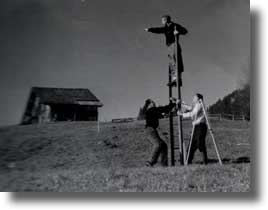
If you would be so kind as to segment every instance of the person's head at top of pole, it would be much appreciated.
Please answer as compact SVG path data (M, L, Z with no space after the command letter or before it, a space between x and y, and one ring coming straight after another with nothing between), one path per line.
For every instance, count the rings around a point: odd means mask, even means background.
M193 97L193 103L195 104L203 102L204 98L202 94L198 93L196 93Z
M164 25L171 23L171 16L169 15L163 15L161 19L161 23Z

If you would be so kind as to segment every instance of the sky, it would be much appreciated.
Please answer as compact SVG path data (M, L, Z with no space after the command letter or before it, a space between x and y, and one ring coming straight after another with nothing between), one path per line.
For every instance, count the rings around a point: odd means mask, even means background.
M250 40L250 17L249 0L145 0L56 0L0 0L0 80L0 125L12 125L20 122L32 86L72 88L88 88L99 98L104 105L100 110L100 118L105 121L122 117L136 117L140 108L144 103L145 99L150 98L156 101L158 105L164 105L168 103L168 62L164 36L145 32L144 28L161 25L161 17L164 13L171 15L173 21L182 25L188 29L189 33L185 36L180 36L185 69L183 75L182 99L189 104L194 93L199 92L204 95L206 104L210 105L241 86L249 80Z

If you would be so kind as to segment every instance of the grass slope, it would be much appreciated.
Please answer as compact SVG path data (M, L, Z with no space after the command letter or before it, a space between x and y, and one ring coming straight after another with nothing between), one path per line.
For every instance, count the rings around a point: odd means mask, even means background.
M245 122L234 122L228 121L212 122L216 138L224 163L222 167L216 164L217 160L211 139L207 137L207 142L210 164L205 166L199 164L201 159L197 152L194 165L187 167L181 167L177 162L177 167L162 168L158 166L151 168L144 167L144 162L150 157L150 146L144 133L144 122L138 122L118 124L106 123L101 124L101 132L97 133L96 124L85 122L73 122L39 125L16 126L0 128L0 191L110 191L143 191L147 192L186 191L211 191L234 192L246 192L250 190L250 163L249 124ZM161 123L161 135L168 144L168 120L164 119ZM191 130L190 121L184 123L184 135L187 146Z

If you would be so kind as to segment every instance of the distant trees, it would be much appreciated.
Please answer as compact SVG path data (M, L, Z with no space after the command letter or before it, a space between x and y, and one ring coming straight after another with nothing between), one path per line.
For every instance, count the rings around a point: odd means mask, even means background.
M211 105L208 109L209 113L214 114L226 114L243 115L247 118L246 119L250 120L250 85L248 84L241 89L236 90L232 92L232 93L226 96L222 99L219 99L215 104Z
M239 89L234 91L230 94L226 96L222 99L218 99L218 101L214 104L208 107L208 112L211 114L225 114L240 115L244 115L247 120L250 120L250 85L248 84L241 89ZM142 107L140 107L137 118L137 120L143 120L145 119L145 115L144 111Z

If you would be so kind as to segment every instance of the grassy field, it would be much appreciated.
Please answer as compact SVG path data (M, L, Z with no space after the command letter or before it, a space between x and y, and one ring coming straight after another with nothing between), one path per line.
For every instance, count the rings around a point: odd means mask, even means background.
M151 145L146 139L143 120L138 122L117 124L107 123L101 123L101 132L98 134L96 124L87 122L70 122L40 125L15 126L0 128L0 191L63 191L68 192L72 191L117 192L175 192L246 192L250 191L250 126L248 122L228 121L213 121L212 125L224 164L222 167L218 163L210 136L207 139L209 166L200 165L201 157L197 151L193 165L186 167L180 166L177 161L176 167L163 168L159 166L152 168L143 167L145 162L149 157ZM162 119L160 133L164 140L168 143L168 119ZM191 130L191 122L184 122L184 137L187 146Z

